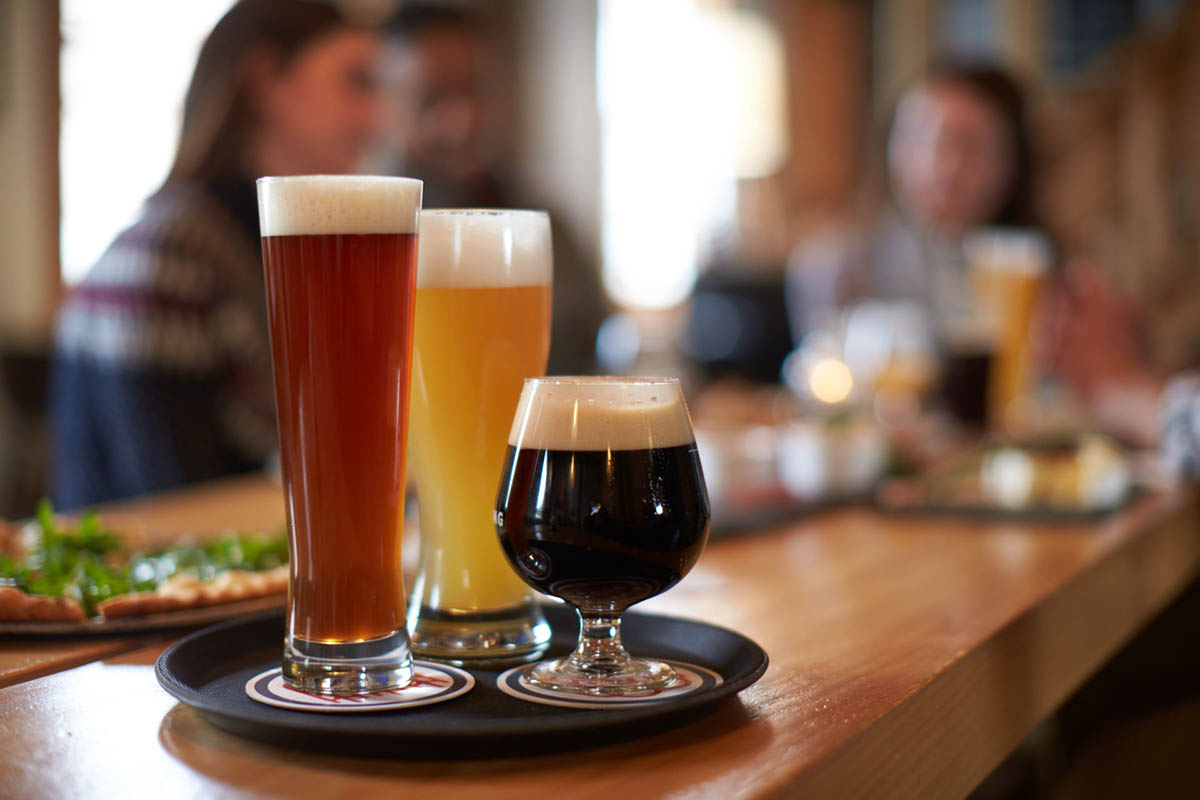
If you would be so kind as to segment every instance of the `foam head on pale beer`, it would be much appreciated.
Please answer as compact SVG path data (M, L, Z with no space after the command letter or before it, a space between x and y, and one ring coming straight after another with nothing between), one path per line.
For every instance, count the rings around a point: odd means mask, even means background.
M552 274L551 231L548 215L542 211L487 209L427 210L422 214L418 247L418 287L489 287L550 285Z
M395 177L346 175L329 176L264 177L258 180L258 193L261 236L273 236L340 234L413 234L417 233L422 195L422 182L415 179Z
M685 402L677 382L672 380L628 378L576 378L547 378L525 383L509 438L509 445L527 450L594 451L662 449L691 445L694 439Z

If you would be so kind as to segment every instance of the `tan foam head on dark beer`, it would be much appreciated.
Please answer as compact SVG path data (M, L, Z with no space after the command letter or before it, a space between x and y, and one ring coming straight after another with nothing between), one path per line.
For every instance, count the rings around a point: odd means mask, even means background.
M417 232L422 195L422 181L408 178L346 175L340 176L261 177L257 183L261 232L263 236L330 234L413 234Z
M573 451L638 450L679 446L691 443L694 439L682 392L677 381L668 379L610 378L545 378L525 383L509 438L509 444L519 448Z

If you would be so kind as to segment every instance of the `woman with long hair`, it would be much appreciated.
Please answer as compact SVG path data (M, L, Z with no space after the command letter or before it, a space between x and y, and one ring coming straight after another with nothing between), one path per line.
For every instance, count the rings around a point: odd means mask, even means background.
M137 221L118 236L63 305L58 322L51 399L53 442L51 493L58 507L70 508L259 468L275 445L275 423L254 179L262 175L353 172L377 130L379 115L373 73L378 43L375 33L350 25L332 5L306 0L240 0L219 21L202 46L186 96L179 145L165 184L146 201Z
M831 315L857 301L868 298L911 302L922 308L935 325L962 313L967 301L962 237L981 227L1028 227L1036 224L1033 203L1033 151L1027 129L1025 103L1020 85L1003 71L990 65L945 62L934 67L899 99L889 127L886 146L888 200L885 209L866 230L812 238L798 246L789 266L789 311L796 336L828 322Z

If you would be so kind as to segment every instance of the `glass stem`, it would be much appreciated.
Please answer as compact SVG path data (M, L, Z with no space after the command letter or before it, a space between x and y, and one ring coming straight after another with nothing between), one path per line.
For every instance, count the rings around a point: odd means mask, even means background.
M577 647L570 657L569 662L574 669L595 674L609 674L619 671L628 665L632 659L622 644L620 631L621 621L620 614L611 611L601 612L591 612L577 609L581 626L581 634Z

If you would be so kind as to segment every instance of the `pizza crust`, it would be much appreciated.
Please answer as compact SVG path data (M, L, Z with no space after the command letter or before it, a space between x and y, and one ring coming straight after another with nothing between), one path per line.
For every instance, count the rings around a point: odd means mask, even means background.
M19 528L6 521L0 519L0 554L15 557L20 557L23 553L20 543Z
M96 606L100 614L105 619L145 615L228 603L285 592L288 585L288 567L284 565L273 569L255 572L239 570L228 570L205 582L190 574L180 574L169 579L154 591L124 594L103 601Z
M188 573L176 575L166 581L154 591L130 593L113 597L96 604L101 618L129 617L224 604L286 592L288 585L288 568L286 564L273 569L260 571L227 570L206 581ZM86 618L82 604L73 598L59 598L27 593L14 586L0 584L0 622L37 621L82 621ZM0 555L22 558L34 548L41 533L35 521L21 527L0 520Z
M7 621L80 621L85 618L82 605L76 600L69 598L58 598L28 594L19 589L9 586L0 586L0 620Z

